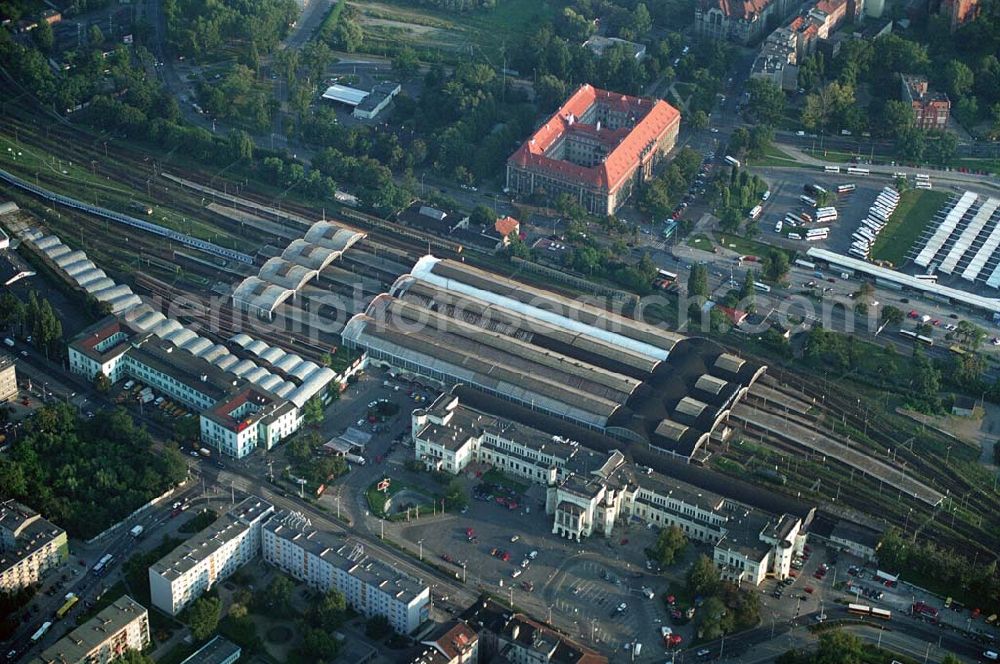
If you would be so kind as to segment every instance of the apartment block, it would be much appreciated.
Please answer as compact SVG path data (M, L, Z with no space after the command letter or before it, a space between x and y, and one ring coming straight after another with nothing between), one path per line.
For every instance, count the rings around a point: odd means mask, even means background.
M410 634L428 619L430 604L430 590L427 585L366 554L362 545L350 542L338 535L315 530L304 516L296 512L279 511L263 526L263 556L265 561L319 591L337 590L344 594L347 602L358 612L368 617L379 615L387 618L394 631L401 634Z
M66 532L40 516L37 512L14 500L8 500L0 503L0 592L12 592L38 583L45 573L68 560L69 552Z
M221 516L210 526L176 548L151 567L148 573L152 604L164 612L175 616L205 592L227 578L261 551L261 526L274 511L274 505L258 497L250 496Z
M18 392L15 361L12 355L0 352L0 403L16 400Z
M122 597L58 641L32 660L30 664L105 664L116 660L129 650L140 651L151 643L147 609L127 595Z

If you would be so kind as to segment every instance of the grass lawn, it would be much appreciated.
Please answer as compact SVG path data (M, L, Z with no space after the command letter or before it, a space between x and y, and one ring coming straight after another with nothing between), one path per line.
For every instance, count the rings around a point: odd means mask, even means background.
M969 158L957 159L952 162L952 166L956 168L961 167L965 167L972 170L980 170L987 171L993 174L1000 174L1000 160L994 159Z
M477 10L458 12L390 0L361 0L350 3L362 13L361 21L366 33L362 51L382 53L397 49L403 43L409 44L419 51L460 51L468 55L470 45L474 45L491 58L502 58L504 49L508 52L518 43L525 33L529 33L553 15L556 7L544 0L506 0L491 10Z
M940 207L950 197L946 192L931 190L914 190L905 191L901 196L900 203L884 229L879 235L872 250L872 258L886 260L897 266L903 263L907 253Z
M703 234L697 234L691 236L686 240L686 244L691 247L707 251L712 251L713 244L710 238Z
M762 158L748 162L748 166L757 167L787 167L816 168L808 165L801 164L791 157L786 153L771 145L767 150Z
M767 255L770 251L775 249L785 252L791 259L795 253L754 240L735 235L718 235L719 245L744 255L752 255L762 258Z

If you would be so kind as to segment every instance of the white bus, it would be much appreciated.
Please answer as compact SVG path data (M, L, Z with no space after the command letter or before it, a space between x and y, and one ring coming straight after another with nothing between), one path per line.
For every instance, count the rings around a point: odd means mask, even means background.
M893 205L897 205L899 201L897 198L892 197L884 193L882 193L877 196L876 201L883 201L889 204Z
M726 163L737 168L740 168L741 164L739 160L734 157L728 155L723 159Z
M92 570L94 574L99 576L106 572L107 567L112 561L114 557L112 554L105 554L97 563Z
M916 189L928 190L932 189L932 184L927 181L919 181L914 184Z
M814 242L823 241L828 239L828 233L823 233L825 234L808 236L804 239L808 242Z
M921 173L919 173L914 176L917 182L918 181L929 181L930 179L929 175Z
M815 217L817 223L828 221L836 221L838 218L838 214L836 210L818 210Z
M852 183L846 183L837 186L836 190L838 194L846 194L855 191L856 185Z
M870 243L874 242L876 238L876 234L866 228L862 228L857 232L863 237L861 238L867 239Z
M36 644L48 631L52 627L52 622L46 620L39 628L32 636L31 641Z
M931 283L937 283L937 275L929 274L918 274L913 276L918 280Z
M806 234L808 236L829 234L831 228L827 227L820 227L818 228L809 229Z
M801 203L809 207L815 208L817 205L817 201L809 196L802 195L799 199Z
M825 166L825 172L830 173L840 173L840 167L836 166Z
M801 259L794 259L794 265L807 269L812 270L816 269L815 263Z
M756 205L750 210L749 215L749 220L754 220L758 219L763 209L761 205Z
M676 281L678 277L677 273L673 273L663 269L658 269L657 271L659 278L666 280L672 281Z
M885 186L881 192L897 199L899 198L899 192L894 188L890 186Z
M846 173L856 175L865 176L869 175L870 171L866 168L856 167L848 167Z
M848 251L848 253L862 259L868 259L868 253L861 250L855 247L851 247Z
M761 292L765 292L766 293L771 291L771 287L764 283L758 281L754 281L753 285L755 289Z

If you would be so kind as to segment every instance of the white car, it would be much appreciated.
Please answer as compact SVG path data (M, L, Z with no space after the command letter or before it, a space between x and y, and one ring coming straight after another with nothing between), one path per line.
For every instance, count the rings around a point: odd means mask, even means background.
M513 543L514 543L520 540L519 535L514 535L510 538L510 542Z
M537 557L538 553L536 550L532 550L528 555L529 559L533 560Z
M627 610L627 603L623 602L618 605L616 609L618 613L621 613Z
M531 562L530 559L526 558L522 560L520 564L521 568L527 568Z
M522 574L522 570L519 568L515 568L512 572L511 576L513 577L511 578L516 578Z
M696 656L699 657L705 657L709 655L710 654L710 650L706 649L702 649L698 651L697 650Z
M711 129L710 127L710 132L715 134L719 133L719 129L712 127Z

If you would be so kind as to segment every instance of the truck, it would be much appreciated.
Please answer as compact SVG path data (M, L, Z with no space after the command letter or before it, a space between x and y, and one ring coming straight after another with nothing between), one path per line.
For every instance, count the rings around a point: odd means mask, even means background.
M144 531L144 527L141 525L137 525L130 529L130 535L134 538L138 539L142 535Z
M350 462L360 466L365 465L366 461L362 456L356 454L350 453L345 454L345 458Z

